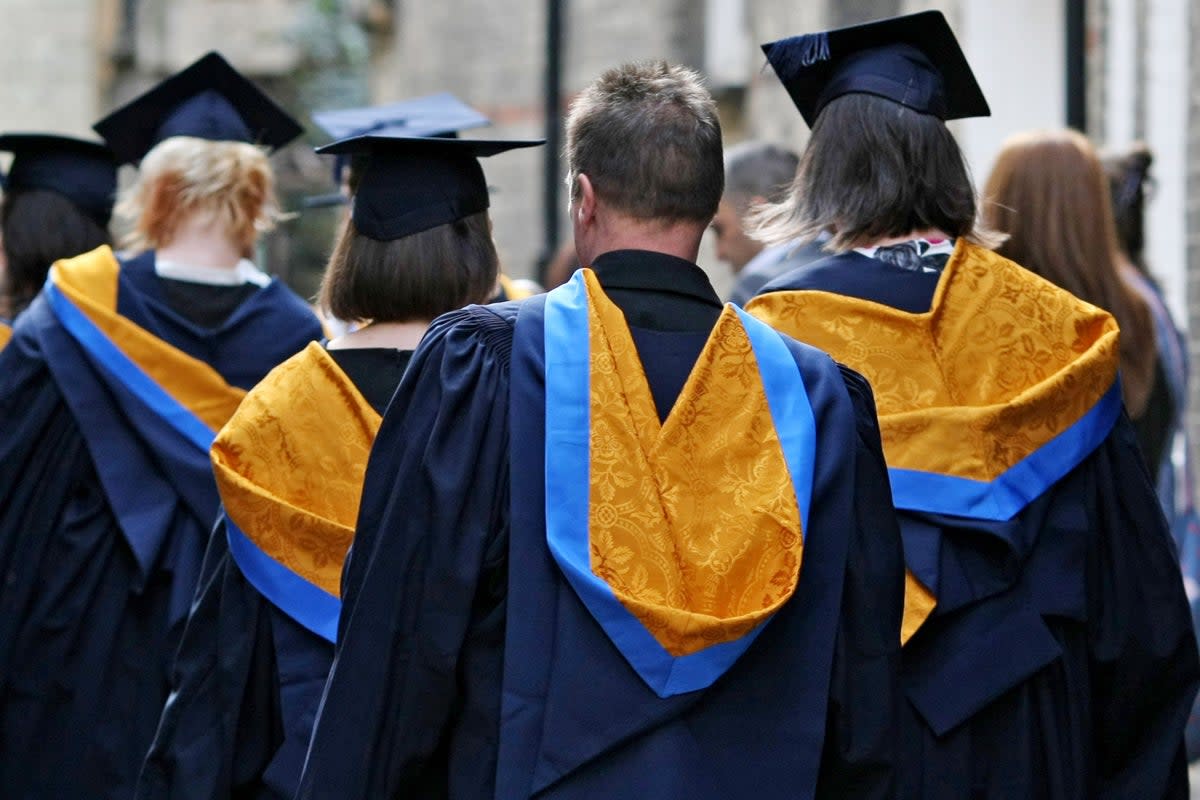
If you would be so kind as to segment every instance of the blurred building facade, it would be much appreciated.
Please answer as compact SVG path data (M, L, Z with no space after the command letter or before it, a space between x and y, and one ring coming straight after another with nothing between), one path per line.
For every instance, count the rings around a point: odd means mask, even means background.
M604 68L631 59L662 58L695 66L707 74L721 105L727 140L762 138L801 147L807 131L761 55L756 44L796 33L929 8L942 8L957 31L993 109L993 117L954 124L978 181L982 182L1003 139L1017 130L1065 126L1073 109L1083 108L1086 130L1101 147L1121 148L1140 138L1154 149L1158 193L1151 207L1148 258L1180 320L1191 320L1193 351L1200 357L1200 47L1200 11L1193 0L943 0L560 0L563 21L562 104ZM488 135L529 137L543 133L547 10L552 0L192 0L0 0L0 130L48 129L83 134L101 113L211 48L219 49L307 122L311 109L388 101L435 91L452 90L496 120ZM496 237L508 272L532 276L545 250L543 154L523 150L492 159L485 166L491 184ZM338 214L287 223L270 244L268 264L308 290L324 256ZM305 147L291 147L278 157L285 200L295 206L305 192L328 191L328 168ZM1080 20L1084 92L1074 105L1066 90L1073 20ZM559 192L559 234L566 237L565 192ZM707 263L719 287L728 284L722 265Z

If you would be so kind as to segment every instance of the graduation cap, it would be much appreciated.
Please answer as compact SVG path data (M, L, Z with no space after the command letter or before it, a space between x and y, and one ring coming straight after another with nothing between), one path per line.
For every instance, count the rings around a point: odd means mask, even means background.
M219 53L210 52L187 68L169 77L92 126L106 141L123 163L137 163L158 143L173 136L188 136L217 141L240 141L278 149L302 134L302 127L253 83L236 71Z
M63 195L100 226L106 228L110 220L117 186L117 163L112 152L102 143L51 134L34 133L0 134L0 151L12 153L13 157L7 175L0 174L0 187L12 192L24 190L47 190Z
M346 139L318 148L316 152L340 155L365 155L369 157L353 201L352 219L358 231L367 237L382 241L393 240L449 223L486 210L489 206L488 188L478 159L514 149L542 145L545 140L472 140L431 137L396 137L365 135Z
M810 128L823 108L831 101L845 94L864 93L886 98L914 110L946 120L990 115L988 104L949 25L940 11L927 11L814 34L805 34L762 45L762 50Z
M464 103L452 94L444 92L379 106L320 111L313 114L313 121L336 141L366 135L401 137L424 137L457 138L459 131L482 127L492 123L489 118ZM336 158L333 169L334 182L340 185L345 170L350 164L350 155L341 155Z
M419 137L456 137L458 131L481 127L491 124L489 118L467 105L450 93L441 93L411 99L391 104L361 108L319 111L313 114L313 121L333 139L341 140L364 135Z

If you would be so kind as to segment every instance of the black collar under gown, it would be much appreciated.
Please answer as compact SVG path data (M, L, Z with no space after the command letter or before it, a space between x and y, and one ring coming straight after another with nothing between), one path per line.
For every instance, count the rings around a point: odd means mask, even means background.
M205 452L178 437L142 403L145 397L120 385L67 331L45 290L17 322L12 342L0 355L0 652L0 796L14 800L41 798L129 798L168 689L168 668L187 613L218 504ZM159 279L151 252L121 263L115 310L160 340L213 368L229 385L246 389L322 332L309 307L281 284L216 288Z
M825 464L841 464L821 479L826 505L813 504L813 530L829 530L839 555L822 561L822 546L807 542L798 591L732 668L708 688L664 698L647 689L564 582L548 553L541 488L544 395L536 376L542 298L464 310L437 320L416 353L379 432L366 477L355 543L346 567L338 651L317 722L298 798L582 798L649 797L668 800L756 797L888 798L894 796L902 555L889 499L870 390L860 376L797 344L790 345L821 360L821 385L838 395L844 425ZM672 408L722 309L705 276L694 264L655 252L621 251L602 255L592 268L604 293L625 315L661 421ZM828 661L810 663L798 632L829 626ZM804 743L817 740L810 776L800 776L790 767ZM843 588L831 610L806 602L835 583ZM796 697L814 701L810 686L820 686L819 713L807 715ZM527 692L525 682L545 679L545 691Z
M987 799L1090 800L1094 798L1188 798L1188 779L1182 733L1200 677L1200 666L1173 546L1128 418L1121 411L1106 438L1074 468L1012 518L1001 522L911 511L898 511L909 568L934 588L938 606L903 649L902 796L914 800ZM799 269L766 286L759 298L786 291L830 293L921 315L932 308L945 260L930 270L915 270L850 251ZM800 337L823 323L802 312L803 324L787 332ZM843 326L848 342L855 343L853 326Z

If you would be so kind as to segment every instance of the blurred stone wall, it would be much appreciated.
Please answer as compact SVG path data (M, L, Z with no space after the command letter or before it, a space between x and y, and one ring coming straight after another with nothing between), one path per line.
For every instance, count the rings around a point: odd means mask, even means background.
M301 12L312 4L305 0L140 0L136 4L136 29L133 33L135 65L138 71L167 73L180 69L210 49L220 49L245 72L252 75L279 75L294 67L299 59L295 33Z
M116 4L100 0L0 0L0 131L47 131L82 135L87 132L102 104L102 83L96 78L106 72L106 46L113 36L112 15Z

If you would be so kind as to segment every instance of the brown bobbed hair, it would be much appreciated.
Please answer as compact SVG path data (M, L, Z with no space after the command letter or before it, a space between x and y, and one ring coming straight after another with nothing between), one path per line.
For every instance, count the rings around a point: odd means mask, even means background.
M573 100L566 123L566 155L572 200L578 200L578 175L587 174L599 199L635 219L708 224L716 212L725 186L721 128L715 102L696 72L661 60L622 65L605 72Z
M137 250L163 247L171 243L180 224L195 215L210 215L238 245L244 257L251 257L259 235L272 229L280 215L275 192L274 174L266 153L257 146L241 142L207 140L176 135L159 143L142 160L136 182L120 195L115 212L132 223L132 229L122 242L126 246Z
M427 321L472 303L485 303L494 294L498 273L498 258L492 238L488 212L480 212L455 221L390 241L372 239L359 232L347 214L324 275L320 291L320 305L333 316L343 321L398 322Z
M2 294L6 297L9 314L14 316L28 306L44 284L49 268L55 261L85 253L111 242L108 230L82 211L66 196L56 192L38 189L9 191L0 202L0 231L6 263Z
M1125 403L1132 417L1138 418L1145 410L1154 379L1157 354L1152 317L1144 300L1123 275L1125 262L1120 253L1111 207L1108 181L1095 150L1086 137L1072 130L1028 132L1012 137L1003 146L985 188L985 217L991 225L1009 236L998 252L1082 299L1111 312L1120 326L1120 363Z
M964 238L990 248L1000 240L978 222L976 199L969 171L958 144L942 120L874 95L854 93L835 98L820 112L800 161L788 197L779 203L762 206L748 219L756 237L770 244L814 240L826 232L832 236L825 249L838 253L924 230L936 229L953 238Z

